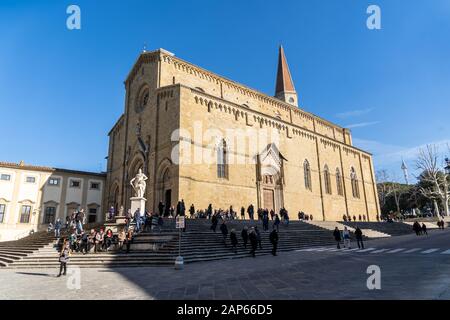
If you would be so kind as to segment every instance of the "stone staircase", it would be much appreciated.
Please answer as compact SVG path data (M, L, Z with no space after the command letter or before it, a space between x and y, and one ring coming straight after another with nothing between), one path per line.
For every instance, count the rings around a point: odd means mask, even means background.
M317 226L331 231L335 229L337 226L339 230L343 230L346 226L349 231L353 233L355 231L356 225L354 227L347 225L343 223L330 221L308 221L308 223L312 224ZM372 229L366 228L362 225L359 225L364 237L369 238L369 239L380 238L390 237L390 235L389 234Z
M161 232L143 233L136 235L131 246L131 252L128 254L115 251L83 254L75 252L70 258L70 265L81 267L110 267L154 265L173 265L178 252L179 244L179 233L175 229L175 219L166 219ZM244 226L257 226L261 233L262 243L262 249L257 249L257 255L271 254L271 246L269 239L269 231L264 232L260 221L247 221L236 220L227 222L228 230L235 229L239 240L237 253L233 252L228 238L226 247L218 226L216 234L210 228L210 221L205 219L186 219L186 231L181 234L181 253L186 263L224 259L249 257L250 245L244 249L240 233ZM335 244L332 234L329 230L307 223L299 221L291 221L289 225L280 225L279 239L279 251L289 251L308 247L330 245ZM7 264L7 268L57 268L59 264L55 243L50 243Z
M136 235L131 246L131 252L127 254L116 250L108 252L90 253L84 255L80 253L74 253L70 258L70 265L81 267L132 267L150 265L173 266L179 247L179 233L175 228L175 219L165 219L161 232L143 232ZM239 242L236 254L231 248L229 238L227 240L227 246L224 245L219 222L216 234L210 228L211 222L206 219L186 219L186 232L181 233L181 253L186 263L224 259L229 259L249 257L250 245L244 248L240 234L244 226L250 227L257 226L261 233L262 243L262 248L257 250L257 255L265 255L271 253L271 245L269 239L269 231L264 232L260 221L236 220L227 222L228 230L235 229ZM308 247L334 245L335 243L332 232L336 226L341 230L346 226L352 234L357 224L363 231L365 239L407 234L412 233L412 228L408 224L397 223L355 222L291 221L288 225L280 224L278 251L290 251ZM0 262L2 266L9 268L57 268L59 264L55 238L50 234L43 233L35 238L28 237L21 240L8 243L0 243ZM271 231L272 221L268 227Z
M369 229L374 230L378 232L384 233L390 236L396 236L409 234L414 233L411 226L405 223L399 222L394 222L390 223L386 222L350 222L339 222L342 224L354 228L358 226L363 230Z
M56 238L54 237L53 233L42 232L38 232L33 234L19 240L14 241L0 242L0 267L4 267L12 263L19 261L24 258L55 242Z

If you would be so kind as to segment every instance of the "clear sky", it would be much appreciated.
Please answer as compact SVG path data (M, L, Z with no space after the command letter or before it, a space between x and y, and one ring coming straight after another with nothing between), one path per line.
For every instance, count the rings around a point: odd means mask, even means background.
M386 169L396 176L401 177L399 169L402 155L412 170L418 147L428 143L439 143L443 151L450 137L450 0L377 0L253 1L247 0L135 1L17 1L1 0L0 5L0 160L93 171L104 170L106 166L107 134L124 109L124 79L146 42L149 50L163 47L181 58L268 94L274 95L278 44L283 44L302 108L352 130L355 145L374 153L375 170ZM71 3L81 7L81 30L67 30L66 25L66 9ZM366 26L367 8L371 3L381 7L381 30L369 30Z

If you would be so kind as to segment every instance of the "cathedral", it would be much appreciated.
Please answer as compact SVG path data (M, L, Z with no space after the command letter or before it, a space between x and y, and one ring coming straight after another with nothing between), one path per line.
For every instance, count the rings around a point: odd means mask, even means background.
M130 197L134 196L130 181L140 169L148 178L145 193L147 211L157 211L161 201L167 209L183 198L187 208L193 203L196 209L206 209L211 203L214 209L229 209L231 205L235 211L253 204L255 208L273 209L277 213L282 207L287 210L291 219L297 219L297 212L302 211L317 220L331 221L342 220L344 216L361 216L366 221L374 221L380 212L371 154L353 146L350 131L302 109L290 72L284 50L280 46L274 96L270 96L192 64L163 49L142 52L124 81L126 93L124 112L109 132L109 146L104 206L130 208Z

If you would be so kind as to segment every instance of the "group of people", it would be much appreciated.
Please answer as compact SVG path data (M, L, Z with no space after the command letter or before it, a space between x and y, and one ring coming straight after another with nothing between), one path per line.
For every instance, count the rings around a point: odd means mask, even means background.
M415 221L413 225L413 229L417 236L424 235L428 235L427 230L427 228L424 222L421 226L418 221Z
M256 257L256 251L258 248L262 251L262 237L260 232L257 226L251 227L250 229L246 226L244 226L241 232L242 243L245 250L247 249L247 245L250 244L250 253L252 257ZM239 243L237 232L233 227L229 233L226 220L223 220L220 226L220 230L222 234L223 238L224 245L227 246L228 237L230 242L232 250L237 254L237 247ZM277 229L274 225L272 230L269 235L269 239L272 245L272 255L276 256L279 238ZM211 228L215 233L216 231L217 223L213 216Z
M66 217L65 223L58 217L54 223L54 226L52 222L48 223L47 232L54 232L56 238L59 238L63 229L68 230L75 230L80 233L83 231L83 226L86 222L86 215L84 209L80 209L73 212Z
M115 235L111 229L105 231L103 227L98 229L91 229L90 232L81 231L80 234L77 230L73 230L71 234L64 241L68 241L71 252L78 252L86 254L92 251L95 253L104 251L107 252L113 249L123 250L125 245L127 249L126 252L128 253L130 249L130 244L133 237L133 231L130 229L123 229L116 234Z
M309 215L302 211L299 211L298 214L298 219L301 220L307 220L305 221L311 220L312 222L313 218L313 214Z
M333 232L333 236L337 244L337 249L341 249L341 243L343 240L343 244L344 248L351 249L351 237L350 232L347 227L344 227L344 229L341 234L341 232L338 228L336 226ZM357 245L359 249L364 249L363 236L362 230L357 226L355 227L354 233L357 243Z

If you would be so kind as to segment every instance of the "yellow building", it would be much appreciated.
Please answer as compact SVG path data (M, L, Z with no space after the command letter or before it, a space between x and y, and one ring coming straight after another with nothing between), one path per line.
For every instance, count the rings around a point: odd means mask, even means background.
M156 211L160 201L170 207L183 198L188 208L192 202L197 209L204 209L211 203L214 209L227 209L231 206L236 210L249 205L276 210L285 207L294 220L300 210L313 216L315 220L341 220L343 215L362 216L370 221L374 221L379 209L371 154L352 146L350 131L303 110L293 83L282 47L280 46L275 97L270 96L191 64L162 49L141 53L125 81L126 99L124 112L109 133L109 146L105 204L129 208L129 198L133 195L129 181L141 167L148 177L146 194L148 211Z
M50 223L54 224L59 217L64 223L67 216L80 209L84 209L86 213L86 222L103 222L106 211L102 207L105 179L105 174L30 165L22 161L18 163L0 162L0 241L16 240L26 236L31 232L46 230Z

